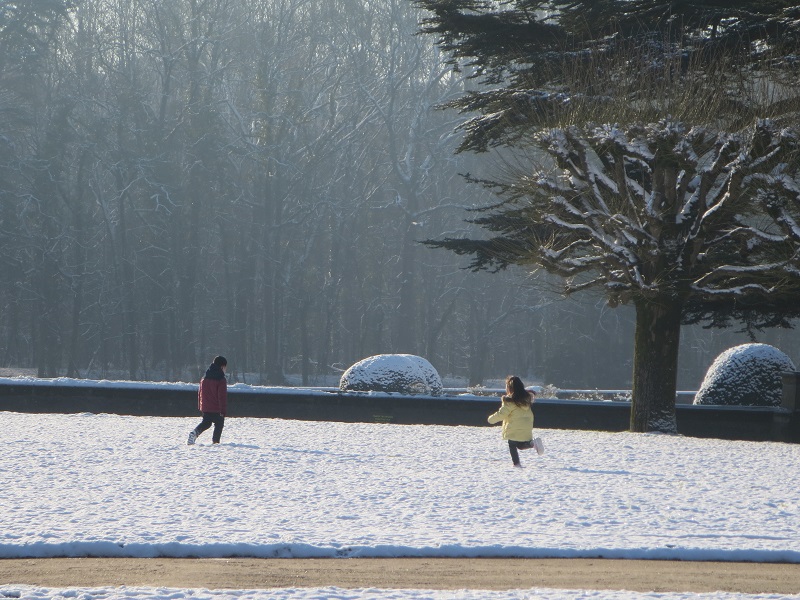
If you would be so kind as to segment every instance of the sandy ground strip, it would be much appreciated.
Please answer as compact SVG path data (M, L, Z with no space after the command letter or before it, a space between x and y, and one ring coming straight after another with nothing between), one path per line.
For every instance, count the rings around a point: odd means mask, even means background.
M477 589L500 590L540 587L562 589L607 590L625 590L641 592L711 592L720 591L746 593L800 594L800 564L580 559L519 559L497 558L475 559L442 558L354 559L206 559L51 558L47 559L0 559L0 584L22 584L46 587L146 586L175 588L246 589L335 586L343 588L448 589Z

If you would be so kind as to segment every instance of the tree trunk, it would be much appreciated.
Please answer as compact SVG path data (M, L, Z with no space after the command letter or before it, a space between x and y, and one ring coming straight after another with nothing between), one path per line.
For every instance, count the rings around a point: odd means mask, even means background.
M414 224L408 222L405 226L406 230L403 236L400 256L399 291L398 289L399 304L394 314L394 327L393 352L417 354L417 316L415 303L417 292L415 277L415 271L418 267L416 256L416 249L417 243L414 239ZM409 199L409 210L415 212L416 208L411 208L412 203Z
M634 356L632 401L630 421L630 430L634 432L654 432L677 433L675 410L677 375L677 367L681 319L681 304L673 298L665 298L657 301L641 301L636 304L636 326Z
M62 308L59 302L60 293L59 286L59 267L55 260L47 249L41 249L39 253L41 266L35 278L38 304L37 309L34 313L36 326L33 330L37 332L35 340L37 351L37 377L42 378L57 377L61 359L61 327L60 316ZM48 235L44 239L49 241L55 239L55 235Z
M483 385L488 360L488 336L485 309L482 292L480 298L476 297L479 292L472 290L470 294L470 309L469 344L470 350L468 364L468 383L470 387Z

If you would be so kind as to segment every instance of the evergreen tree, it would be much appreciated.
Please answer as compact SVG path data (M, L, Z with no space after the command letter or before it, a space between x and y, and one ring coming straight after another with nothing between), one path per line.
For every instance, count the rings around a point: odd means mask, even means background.
M460 150L484 151L493 146L518 143L532 127L566 125L614 116L614 122L656 120L668 114L675 116L669 95L679 90L682 98L694 91L692 100L686 102L684 120L710 122L726 119L732 129L744 128L760 117L797 116L796 82L800 41L800 6L785 0L725 2L667 2L652 0L513 0L501 3L484 0L414 0L429 12L420 30L435 36L456 69L466 69L487 88L468 92L448 105L477 115L464 125L465 136Z
M563 276L565 294L600 288L611 306L630 302L637 310L631 420L632 431L675 431L675 395L680 323L704 321L719 326L736 317L754 326L782 324L797 314L800 203L799 130L789 127L797 117L796 93L786 84L795 69L791 54L797 48L798 8L783 2L696 3L622 2L526 2L494 3L422 0L433 15L423 25L452 56L454 65L469 65L489 89L464 95L452 105L479 115L466 122L462 150L484 151L494 145L534 147L533 156L550 156L531 170L505 182L487 182L504 200L473 221L493 234L489 239L446 239L427 242L472 257L474 270L522 265Z

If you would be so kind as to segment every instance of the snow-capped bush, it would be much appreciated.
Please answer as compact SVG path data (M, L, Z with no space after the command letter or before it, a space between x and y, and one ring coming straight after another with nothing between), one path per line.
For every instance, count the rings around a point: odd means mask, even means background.
M767 344L752 343L740 345L729 349L718 356L708 370L700 389L695 397L694 404L714 405L765 406L780 406L782 395L782 380L781 373L795 371L795 366L786 354L774 347Z
M402 354L382 354L366 358L354 364L342 375L339 388L343 391L373 391L409 394L440 395L443 388L442 381L436 369L425 359L416 355Z

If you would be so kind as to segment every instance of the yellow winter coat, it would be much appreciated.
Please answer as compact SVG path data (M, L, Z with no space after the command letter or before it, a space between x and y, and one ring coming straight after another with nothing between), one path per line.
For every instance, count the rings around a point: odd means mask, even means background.
M530 406L518 406L509 398L503 395L501 408L499 410L488 417L488 423L493 424L502 421L502 436L504 440L510 440L522 442L532 441L533 436L532 432L534 417Z

